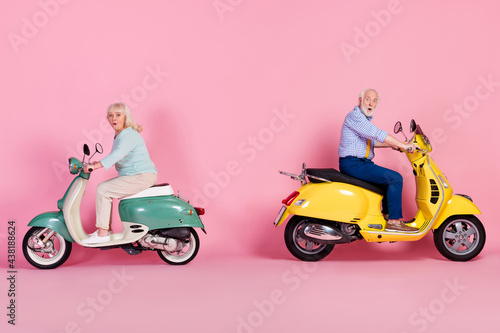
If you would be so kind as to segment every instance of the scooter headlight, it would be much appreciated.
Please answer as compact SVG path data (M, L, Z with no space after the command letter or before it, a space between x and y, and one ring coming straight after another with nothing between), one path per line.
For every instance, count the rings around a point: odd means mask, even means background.
M77 174L81 171L82 165L82 164L78 159L74 158L69 158L69 170L71 174Z

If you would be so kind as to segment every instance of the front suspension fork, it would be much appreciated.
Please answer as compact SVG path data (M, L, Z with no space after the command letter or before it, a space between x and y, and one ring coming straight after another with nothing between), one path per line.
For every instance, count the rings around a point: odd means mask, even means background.
M50 257L53 257L58 252L54 249L53 242L49 242L49 244L46 244L55 233L55 231L49 228L44 228L33 236L32 237L33 242L40 247L39 252L41 252L48 253ZM49 231L47 235L42 239L43 234L48 231Z

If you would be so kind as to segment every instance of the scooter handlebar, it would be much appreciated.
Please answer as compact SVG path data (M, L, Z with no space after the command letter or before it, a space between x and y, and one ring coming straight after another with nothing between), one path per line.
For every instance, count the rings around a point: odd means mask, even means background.
M393 148L400 152L404 152L403 151L402 149L398 147L399 148ZM406 152L410 153L408 152L411 152L411 148L407 148L406 151Z
M91 167L90 167L87 169L88 173L90 173L95 169ZM82 167L83 171L85 168L85 166L91 164L89 163L84 163Z

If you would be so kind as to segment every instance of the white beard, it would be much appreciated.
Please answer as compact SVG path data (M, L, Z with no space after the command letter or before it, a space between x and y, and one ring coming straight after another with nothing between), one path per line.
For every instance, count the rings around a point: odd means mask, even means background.
M372 116L373 112L374 112L375 108L371 108L373 109L370 111L366 109L362 104L360 107L360 108L363 114L367 117L368 117Z

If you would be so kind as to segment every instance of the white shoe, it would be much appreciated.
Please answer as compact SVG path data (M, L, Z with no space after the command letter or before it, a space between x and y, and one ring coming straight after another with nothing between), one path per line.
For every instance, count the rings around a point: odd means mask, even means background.
M110 239L109 232L107 236L102 236L102 237L97 235L97 231L89 235L90 237L86 239L82 240L82 243L87 244L93 244L106 243L110 241Z
M98 236L98 230L95 231L91 234L89 234L90 237L94 236ZM112 233L111 231L108 231L108 235L109 237Z

